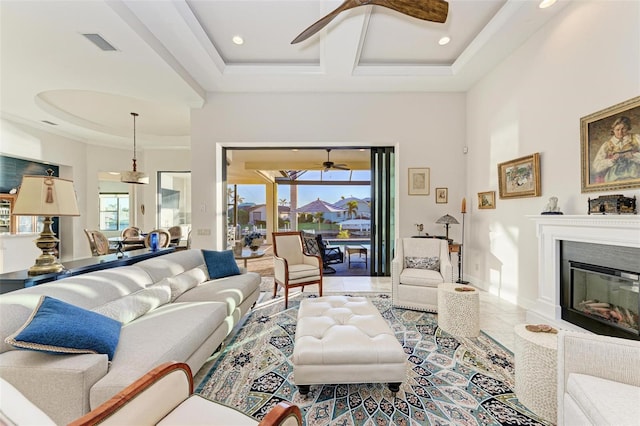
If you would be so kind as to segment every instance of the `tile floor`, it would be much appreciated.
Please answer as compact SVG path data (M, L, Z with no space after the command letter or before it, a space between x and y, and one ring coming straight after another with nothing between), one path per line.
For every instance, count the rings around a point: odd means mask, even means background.
M496 296L484 291L480 291L480 329L490 336L512 352L514 348L514 325L525 322L525 309L500 299ZM342 277L324 276L323 289L327 292L391 292L391 277L348 276Z

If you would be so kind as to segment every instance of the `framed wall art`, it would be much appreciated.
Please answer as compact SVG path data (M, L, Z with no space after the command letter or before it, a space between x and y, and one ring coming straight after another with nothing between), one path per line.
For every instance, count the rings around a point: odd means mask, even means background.
M495 209L495 191L489 191L483 192L478 193L478 209Z
M541 195L540 172L540 164L539 153L535 153L531 155L522 157L506 162L498 164L499 188L499 192L500 198L536 197Z
M430 170L429 168L409 168L409 178L408 182L409 190L408 191L409 195L429 195L430 191L430 178L429 174Z
M640 97L636 97L629 100L581 118L580 123L581 147L581 188L582 192L604 191L640 187Z
M436 203L440 204L444 204L448 203L448 188L435 188L435 191Z

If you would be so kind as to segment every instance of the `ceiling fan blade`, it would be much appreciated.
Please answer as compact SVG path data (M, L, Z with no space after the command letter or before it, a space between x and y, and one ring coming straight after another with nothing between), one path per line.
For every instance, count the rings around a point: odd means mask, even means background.
M415 18L439 23L443 23L446 21L448 14L448 2L444 0L369 0L368 3L385 7Z
M295 44L303 41L307 39L322 29L332 21L337 15L346 10L362 5L361 3L356 0L345 0L340 6L313 24L306 29L295 38L290 44Z
M335 169L344 170L350 170L347 166L346 164L336 164L332 167Z

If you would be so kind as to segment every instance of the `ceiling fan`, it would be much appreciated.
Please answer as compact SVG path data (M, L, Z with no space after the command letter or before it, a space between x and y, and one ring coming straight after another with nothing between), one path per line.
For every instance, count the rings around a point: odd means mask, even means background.
M307 28L294 39L290 44L295 44L305 40L319 31L332 21L337 15L346 10L361 6L372 5L383 6L401 13L420 19L440 23L445 23L448 13L448 2L444 0L345 0L340 6Z
M327 153L327 161L323 162L322 165L324 168L325 173L331 169L346 170L350 170L347 166L346 164L337 164L331 161L330 160L330 153L331 149L326 149Z

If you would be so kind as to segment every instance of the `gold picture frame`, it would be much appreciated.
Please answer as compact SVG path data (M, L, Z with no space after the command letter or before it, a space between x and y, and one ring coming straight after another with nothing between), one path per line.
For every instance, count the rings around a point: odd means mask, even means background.
M498 163L499 189L499 194L500 198L536 197L541 195L540 172L540 157L538 152L534 154L522 157L506 162Z
M640 166L637 161L640 156L640 97L636 97L581 118L580 123L581 153L581 193L589 192L636 188L640 187Z
M408 195L430 195L430 168L408 168Z
M476 195L478 195L478 209L495 209L495 191L487 191L485 192L480 192Z
M436 203L439 204L444 204L448 203L448 188L435 188L435 193Z

